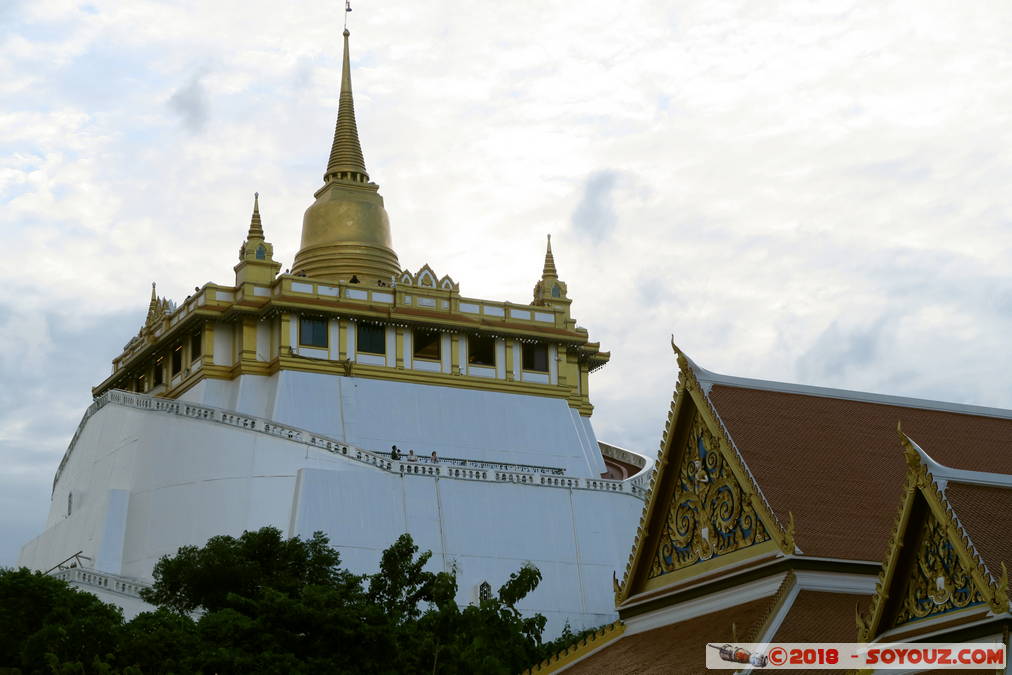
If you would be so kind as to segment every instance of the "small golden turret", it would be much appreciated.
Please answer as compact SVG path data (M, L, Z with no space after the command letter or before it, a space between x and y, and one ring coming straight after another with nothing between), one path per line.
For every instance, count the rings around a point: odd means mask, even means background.
M259 193L255 191L255 197L252 217L249 230L247 236L247 240L258 238L263 241L264 237L264 233L258 204Z
M568 319L571 301L567 296L567 285L559 279L551 246L551 236L549 233L547 247L541 280L535 285L533 305L546 306L564 310Z
M273 245L266 241L259 209L259 194L255 192L253 211L246 239L240 248L239 255L239 264L235 266L236 280L236 286L240 287L247 282L261 284L270 284L280 270L281 264L273 260Z
M349 47L349 31L345 29L342 77L337 123L323 187L315 193L316 200L304 214L301 247L294 260L293 273L331 281L356 281L373 285L378 281L388 282L400 272L399 262L392 248L388 215L376 184L369 181L357 132L351 84Z
M552 278L557 279L558 277L554 261L554 258L551 247L551 235L547 234L547 249L543 271L543 278Z

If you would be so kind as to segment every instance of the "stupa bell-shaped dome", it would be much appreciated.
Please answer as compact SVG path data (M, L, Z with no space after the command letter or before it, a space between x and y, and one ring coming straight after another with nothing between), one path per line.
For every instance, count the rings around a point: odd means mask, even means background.
M315 193L316 200L305 212L302 231L301 247L295 258L292 273L333 281L357 279L364 283L377 280L388 281L399 273L400 267L392 246L388 216L376 184L369 181L357 132L351 84L349 46L349 31L345 29L342 79L336 128L323 188Z

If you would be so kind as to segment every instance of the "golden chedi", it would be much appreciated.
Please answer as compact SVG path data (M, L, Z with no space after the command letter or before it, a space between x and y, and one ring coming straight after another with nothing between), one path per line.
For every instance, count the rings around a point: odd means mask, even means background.
M349 48L349 31L345 30L342 80L335 134L323 187L315 193L316 201L305 211L300 249L295 258L292 273L326 280L375 285L377 281L388 282L400 272L399 262L392 246L388 216L376 184L369 181L357 132L351 84Z

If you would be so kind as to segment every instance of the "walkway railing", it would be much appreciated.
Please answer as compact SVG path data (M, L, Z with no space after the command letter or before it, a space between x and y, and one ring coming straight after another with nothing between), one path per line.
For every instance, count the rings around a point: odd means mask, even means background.
M69 583L76 583L116 592L128 596L139 598L141 589L147 588L147 584L141 583L136 580L87 568L76 567L60 569L52 573L53 576Z
M439 466L446 465L467 469L479 469L512 472L538 473L550 475L564 475L566 471L562 468L534 465L519 464L462 458L439 456L434 463L430 457L424 455L416 456L415 460L412 460L402 453L399 460L408 464L415 463L426 465L435 465Z
M621 481L565 476L562 469L544 466L515 464L456 458L447 458L433 464L429 458L413 461L391 459L386 455L370 451L318 434L267 419L205 405L174 399L166 399L112 389L98 397L86 411L57 470L53 485L54 490L88 420L103 407L111 404L159 413L176 415L192 419L223 424L303 444L393 473L492 482L502 482L625 493L643 499L645 494L644 486L635 477Z

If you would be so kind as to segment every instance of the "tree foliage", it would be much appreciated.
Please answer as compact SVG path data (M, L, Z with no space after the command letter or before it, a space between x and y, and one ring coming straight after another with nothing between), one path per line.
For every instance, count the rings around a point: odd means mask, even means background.
M203 547L182 547L176 555L162 558L153 570L154 584L142 596L158 608L124 623L120 611L51 577L22 570L0 570L0 675L8 668L24 673L448 673L516 673L547 655L541 640L546 621L541 614L524 617L516 606L540 584L541 572L529 565L512 574L494 597L461 608L456 602L457 586L453 573L431 570L431 552L420 552L408 534L402 535L381 557L378 573L361 577L341 568L339 555L320 532L308 539L285 539L277 529L265 528L236 537L214 537Z

